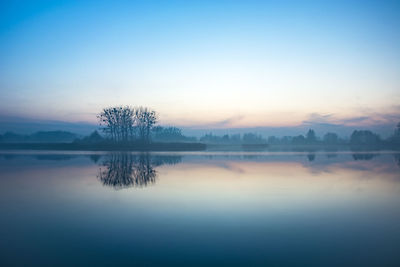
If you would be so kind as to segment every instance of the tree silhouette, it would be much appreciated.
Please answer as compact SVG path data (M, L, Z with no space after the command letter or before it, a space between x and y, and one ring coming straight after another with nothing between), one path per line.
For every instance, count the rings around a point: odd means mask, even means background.
M315 160L316 156L315 153L309 153L307 156L309 162L310 160L310 162Z
M329 133L331 132L324 134L323 140L325 144L337 144L339 139L337 134L335 133Z
M317 140L316 135L314 130L310 129L309 130L307 133L306 137L307 143L311 144L316 142Z
M157 121L157 113L153 110L143 107L133 108L129 106L120 106L116 107L104 108L97 116L104 132L113 142L120 142L137 141L137 131L139 134L139 140L146 143L150 143L150 131Z
M150 143L150 133L151 129L157 121L158 117L157 113L155 111L148 108L142 107L140 107L135 110L135 116L139 133L140 140L146 143Z
M368 130L359 130L361 131L354 130L350 138L350 144L353 145L376 145L380 143L381 141L380 136Z
M393 143L400 144L400 121L397 125L396 130L395 128L394 134L392 140L395 142Z
M399 153L395 153L397 154L394 154L394 157L396 162L399 167L400 167L400 154Z

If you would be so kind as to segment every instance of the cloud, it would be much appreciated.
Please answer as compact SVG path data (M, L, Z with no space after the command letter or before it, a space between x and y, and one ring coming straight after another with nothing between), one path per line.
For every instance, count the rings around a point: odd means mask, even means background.
M317 113L312 113L310 114L309 114L307 119L302 122L304 124L325 123L332 123L332 119L334 118L334 114L327 114L325 115Z
M360 112L356 113L362 113L362 115L349 117L340 117L334 114L330 114L310 113L307 118L307 119L302 122L303 125L326 124L335 125L360 127L367 126L392 125L397 124L400 120L400 106L395 106L384 112L377 112L372 110L364 109Z
M244 116L240 115L232 117L213 123L214 128L215 127L229 127L236 124L240 121L243 120Z
M245 119L245 116L239 115L238 116L234 116L221 120L213 122L207 123L197 123L194 127L186 126L188 128L230 128L236 126L234 125L239 125L240 122L244 119Z

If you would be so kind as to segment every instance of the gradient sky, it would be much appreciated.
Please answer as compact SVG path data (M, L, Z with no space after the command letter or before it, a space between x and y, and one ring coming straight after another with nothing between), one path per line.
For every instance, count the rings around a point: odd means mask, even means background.
M143 105L152 107L160 113L161 123L183 126L224 127L289 126L311 121L356 125L383 123L393 123L400 118L400 1L148 1L46 1L2 1L0 7L0 115L71 121L96 121L95 115L103 107L111 105Z

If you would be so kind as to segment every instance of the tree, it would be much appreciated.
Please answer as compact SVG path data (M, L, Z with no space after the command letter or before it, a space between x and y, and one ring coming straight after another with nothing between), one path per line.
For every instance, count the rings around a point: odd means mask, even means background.
M139 137L140 141L148 143L150 142L150 133L151 129L157 121L157 115L155 111L143 107L135 108L127 106L123 107L119 106L117 107L104 108L101 113L97 116L100 122L100 125L103 126L102 130L115 142L124 142L133 141L137 139L136 133L139 132Z
M167 141L170 142L190 141L194 141L196 140L190 137L184 136L181 129L176 127L168 127L156 126L152 128L152 139L163 142Z
M291 139L292 144L297 145L303 145L305 144L307 140L303 135L298 135L300 136L296 136L292 138L292 141Z
M244 144L266 144L267 142L267 140L262 137L262 136L255 133L245 133L243 136L242 140Z
M394 132L394 136L396 140L400 141L400 121L397 125L397 126Z
M316 135L314 130L310 129L309 130L307 133L306 137L307 143L315 143L317 140Z
M135 110L135 113L136 121L139 133L140 140L143 142L148 143L151 141L150 138L150 133L153 126L157 123L158 117L157 113L155 111L145 107L140 107Z
M368 130L359 130L361 131L355 130L352 134L350 139L350 143L353 145L376 145L380 143L381 139L380 139L379 135L376 134Z
M134 114L134 109L128 106L124 107L120 106L116 107L104 108L101 113L97 116L100 122L100 125L104 127L102 129L114 142L125 142L132 138L133 131L132 130L134 126L135 121Z
M278 138L274 136L269 136L268 139L268 144L279 144L279 140L280 142L279 138Z
M397 125L397 126L394 131L393 136L390 137L389 140L390 143L397 146L400 145L400 121Z
M332 133L328 132L330 133L326 133L323 138L324 143L329 144L337 144L338 142L338 135L336 133Z

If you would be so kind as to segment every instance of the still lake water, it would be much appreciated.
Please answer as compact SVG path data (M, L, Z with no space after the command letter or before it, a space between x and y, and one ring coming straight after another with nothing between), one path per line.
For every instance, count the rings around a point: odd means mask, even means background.
M51 152L0 152L0 265L117 265L180 265L307 266L400 266L400 154L388 153L288 153L114 153Z

